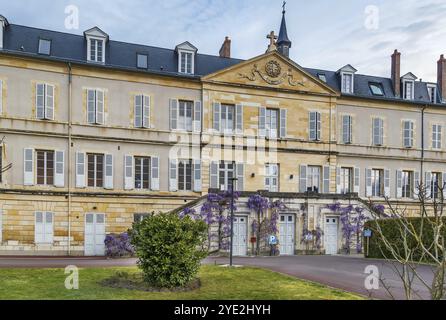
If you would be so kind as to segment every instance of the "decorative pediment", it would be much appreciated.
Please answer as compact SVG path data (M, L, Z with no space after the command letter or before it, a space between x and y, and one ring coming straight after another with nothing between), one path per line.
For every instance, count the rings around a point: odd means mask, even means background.
M107 41L109 37L108 34L101 30L99 27L96 26L92 28L85 31L84 32L84 36L87 37L105 38Z
M238 64L212 74L203 77L203 81L214 82L212 83L239 84L258 87L260 86L288 90L312 92L322 94L336 94L336 92L320 80L312 76L292 61L273 51L247 61L242 62Z

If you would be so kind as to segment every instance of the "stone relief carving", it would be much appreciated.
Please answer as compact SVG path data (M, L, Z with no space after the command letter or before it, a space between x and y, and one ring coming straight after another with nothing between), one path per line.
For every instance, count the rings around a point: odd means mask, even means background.
M291 67L285 72L282 73L282 69L280 65L277 61L272 60L267 62L265 66L265 74L261 72L257 64L254 64L252 70L247 74L239 73L239 77L244 79L248 79L249 81L253 81L257 80L258 75L262 80L271 85L280 85L286 81L289 85L294 86L301 86L305 87L304 83L294 79L294 77Z

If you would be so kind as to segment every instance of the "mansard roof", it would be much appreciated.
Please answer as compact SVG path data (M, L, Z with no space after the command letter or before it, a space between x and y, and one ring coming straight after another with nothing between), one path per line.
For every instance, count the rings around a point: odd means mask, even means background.
M187 75L178 73L178 58L176 50L110 40L106 44L106 64L94 66L98 68L109 68L181 77L199 78L233 66L245 60L229 58L197 53L195 59L195 75ZM86 57L87 44L84 36L12 24L8 24L4 34L4 47L0 53L28 56L42 59L81 64L88 64ZM413 101L404 100L400 97L395 96L392 83L390 78L358 74L355 74L354 89L353 94L341 94L347 96L421 104L431 104L428 93L428 82L415 81L415 97ZM324 75L328 86L341 93L341 75L335 71L306 68L302 68L315 77ZM38 46L40 38L51 40L51 56L43 56L38 54ZM136 53L148 54L148 70L138 69L136 63ZM385 94L379 97L373 95L370 89L370 83L380 83ZM438 97L436 104L440 104Z

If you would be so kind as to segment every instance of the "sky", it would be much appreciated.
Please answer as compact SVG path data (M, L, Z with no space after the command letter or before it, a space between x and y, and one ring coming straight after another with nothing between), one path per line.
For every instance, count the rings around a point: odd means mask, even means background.
M187 40L197 47L200 53L217 55L225 36L229 36L232 41L232 57L247 59L263 54L268 46L267 34L273 30L278 34L281 18L282 0L165 0L161 1L143 0L0 0L0 14L6 17L10 23L79 34L94 26L98 26L114 40L171 48ZM402 74L411 72L425 81L436 81L436 63L442 53L446 53L446 0L287 0L286 15L289 38L292 42L290 57L301 66L335 71L350 63L359 73L390 77L390 56L396 48L402 53ZM67 6L75 6L78 10L79 29L67 29L65 23L67 16L65 12Z

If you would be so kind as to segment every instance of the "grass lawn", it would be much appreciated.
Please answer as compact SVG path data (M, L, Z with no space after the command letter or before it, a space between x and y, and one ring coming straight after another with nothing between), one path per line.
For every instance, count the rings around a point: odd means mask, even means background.
M305 299L362 299L362 297L316 284L300 280L263 269L248 267L230 269L216 266L203 266L200 272L201 288L188 292L146 292L133 290L108 288L100 285L100 281L111 276L118 270L129 272L138 272L137 267L121 268L91 268L79 270L79 290L67 290L64 286L65 276L64 269L0 269L0 299L136 299L183 299L188 300L211 299L288 299L292 300Z

